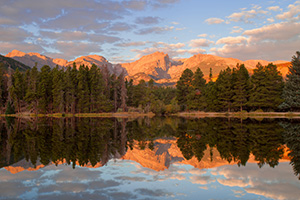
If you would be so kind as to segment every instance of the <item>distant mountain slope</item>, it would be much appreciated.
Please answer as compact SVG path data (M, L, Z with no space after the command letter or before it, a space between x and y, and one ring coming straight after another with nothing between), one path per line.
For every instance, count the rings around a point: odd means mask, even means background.
M13 50L13 51L7 54L6 57L9 57L14 59L28 66L33 67L37 62L37 68L39 69L43 67L41 66L47 65L53 68L57 65L61 66L61 67L66 65L68 61L63 59L55 59L42 55L38 53L25 53L17 50Z
M7 70L9 66L10 66L12 70L16 70L18 67L20 71L27 71L25 70L30 69L30 67L18 61L11 58L10 58L0 55L0 63L3 63L4 68Z
M95 55L90 55L86 56L82 56L78 58L73 61L68 62L65 66L70 66L72 67L74 62L76 63L76 67L79 68L80 65L84 65L90 67L94 64L101 68L106 67L107 67L110 72L112 73L113 71L113 65L109 62L103 56Z

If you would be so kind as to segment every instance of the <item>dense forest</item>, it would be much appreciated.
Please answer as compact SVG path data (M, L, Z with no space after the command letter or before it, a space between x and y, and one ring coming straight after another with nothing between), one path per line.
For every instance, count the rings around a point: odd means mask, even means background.
M10 66L6 72L3 65L0 66L0 114L4 113L9 114L27 112L38 114L59 113L92 113L129 111L144 112L152 112L158 114L167 114L185 111L223 112L252 111L300 111L300 57L300 52L296 52L285 81L275 65L271 64L264 66L258 63L251 76L243 64L238 64L234 69L228 68L220 72L216 80L212 82L212 70L208 83L203 77L203 73L199 67L194 73L189 69L185 70L176 84L176 88L156 86L153 80L146 82L142 79L138 85L133 85L133 81L125 79L124 71L118 76L111 74L105 66L101 71L95 64L90 67L82 65L77 69L75 63L73 67L63 68L57 67L53 69L46 65L42 67L40 72L35 66L24 73L17 68L13 74Z

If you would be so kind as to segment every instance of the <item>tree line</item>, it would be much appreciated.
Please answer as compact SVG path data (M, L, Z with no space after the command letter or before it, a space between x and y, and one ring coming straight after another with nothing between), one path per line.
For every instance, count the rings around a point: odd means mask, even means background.
M13 74L10 67L5 74L4 67L0 67L0 114L5 112L9 114L17 112L29 112L37 114L60 113L93 113L127 111L146 112L153 112L157 114L167 114L190 110L212 112L255 111L300 111L300 57L300 53L296 52L285 81L275 65L271 64L264 66L258 63L251 76L243 64L238 64L234 69L228 68L221 71L215 81L212 80L212 70L210 70L209 82L206 81L200 67L194 73L189 69L184 70L175 87L158 87L153 80L148 81L140 80L138 85L134 85L132 80L126 80L124 71L118 76L112 73L105 67L101 69L94 64L90 67L82 65L77 69L74 62L73 67L61 68L57 67L52 69L45 64L39 72L35 66L22 74L17 68Z
M292 64L289 69L285 83L275 64L271 64L264 66L258 63L251 76L243 64L239 65L232 69L228 67L228 68L220 72L215 82L212 81L212 72L210 72L209 81L207 84L199 67L194 74L190 69L186 69L182 74L176 86L177 90L177 98L181 111L194 110L215 112L250 111L300 111L300 52L297 52L295 57L293 55Z
M94 64L90 67L82 65L77 69L74 62L73 67L63 68L56 67L52 69L47 65L43 66L39 72L36 66L22 74L17 68L14 72L9 68L7 73L4 73L4 68L0 68L0 113L13 114L17 112L29 112L37 114L60 113L95 113L125 111L151 112L160 113L165 112L165 105L174 103L175 99L176 93L174 88L153 86L155 81L151 80L147 83L142 79L138 85L133 85L133 80L124 79L125 75L123 71L118 77L115 73L110 73L106 66L101 69Z

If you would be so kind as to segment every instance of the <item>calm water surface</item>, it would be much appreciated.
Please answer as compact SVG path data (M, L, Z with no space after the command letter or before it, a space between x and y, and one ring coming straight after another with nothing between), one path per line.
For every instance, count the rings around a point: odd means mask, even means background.
M173 118L158 118L133 120L129 119L89 118L64 118L60 119L50 118L26 119L0 118L0 199L178 199L300 199L300 183L299 179L300 165L300 121L284 119L245 119L211 118L195 119Z

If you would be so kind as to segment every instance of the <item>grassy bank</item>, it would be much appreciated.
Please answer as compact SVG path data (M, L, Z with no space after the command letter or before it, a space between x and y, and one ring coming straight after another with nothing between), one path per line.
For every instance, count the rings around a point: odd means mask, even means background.
M12 117L54 117L58 118L65 117L99 117L103 118L107 117L126 118L132 118L143 117L148 116L146 117L151 117L155 116L155 114L151 112L147 113L129 112L118 112L116 113L85 113L67 114L60 113L44 114L36 114L38 115L31 113L21 113L5 115L6 114L0 114L1 117L7 117L5 116Z
M207 117L228 117L247 118L300 118L300 113L298 112L182 112L174 114L174 116L185 117L194 117L198 118Z

